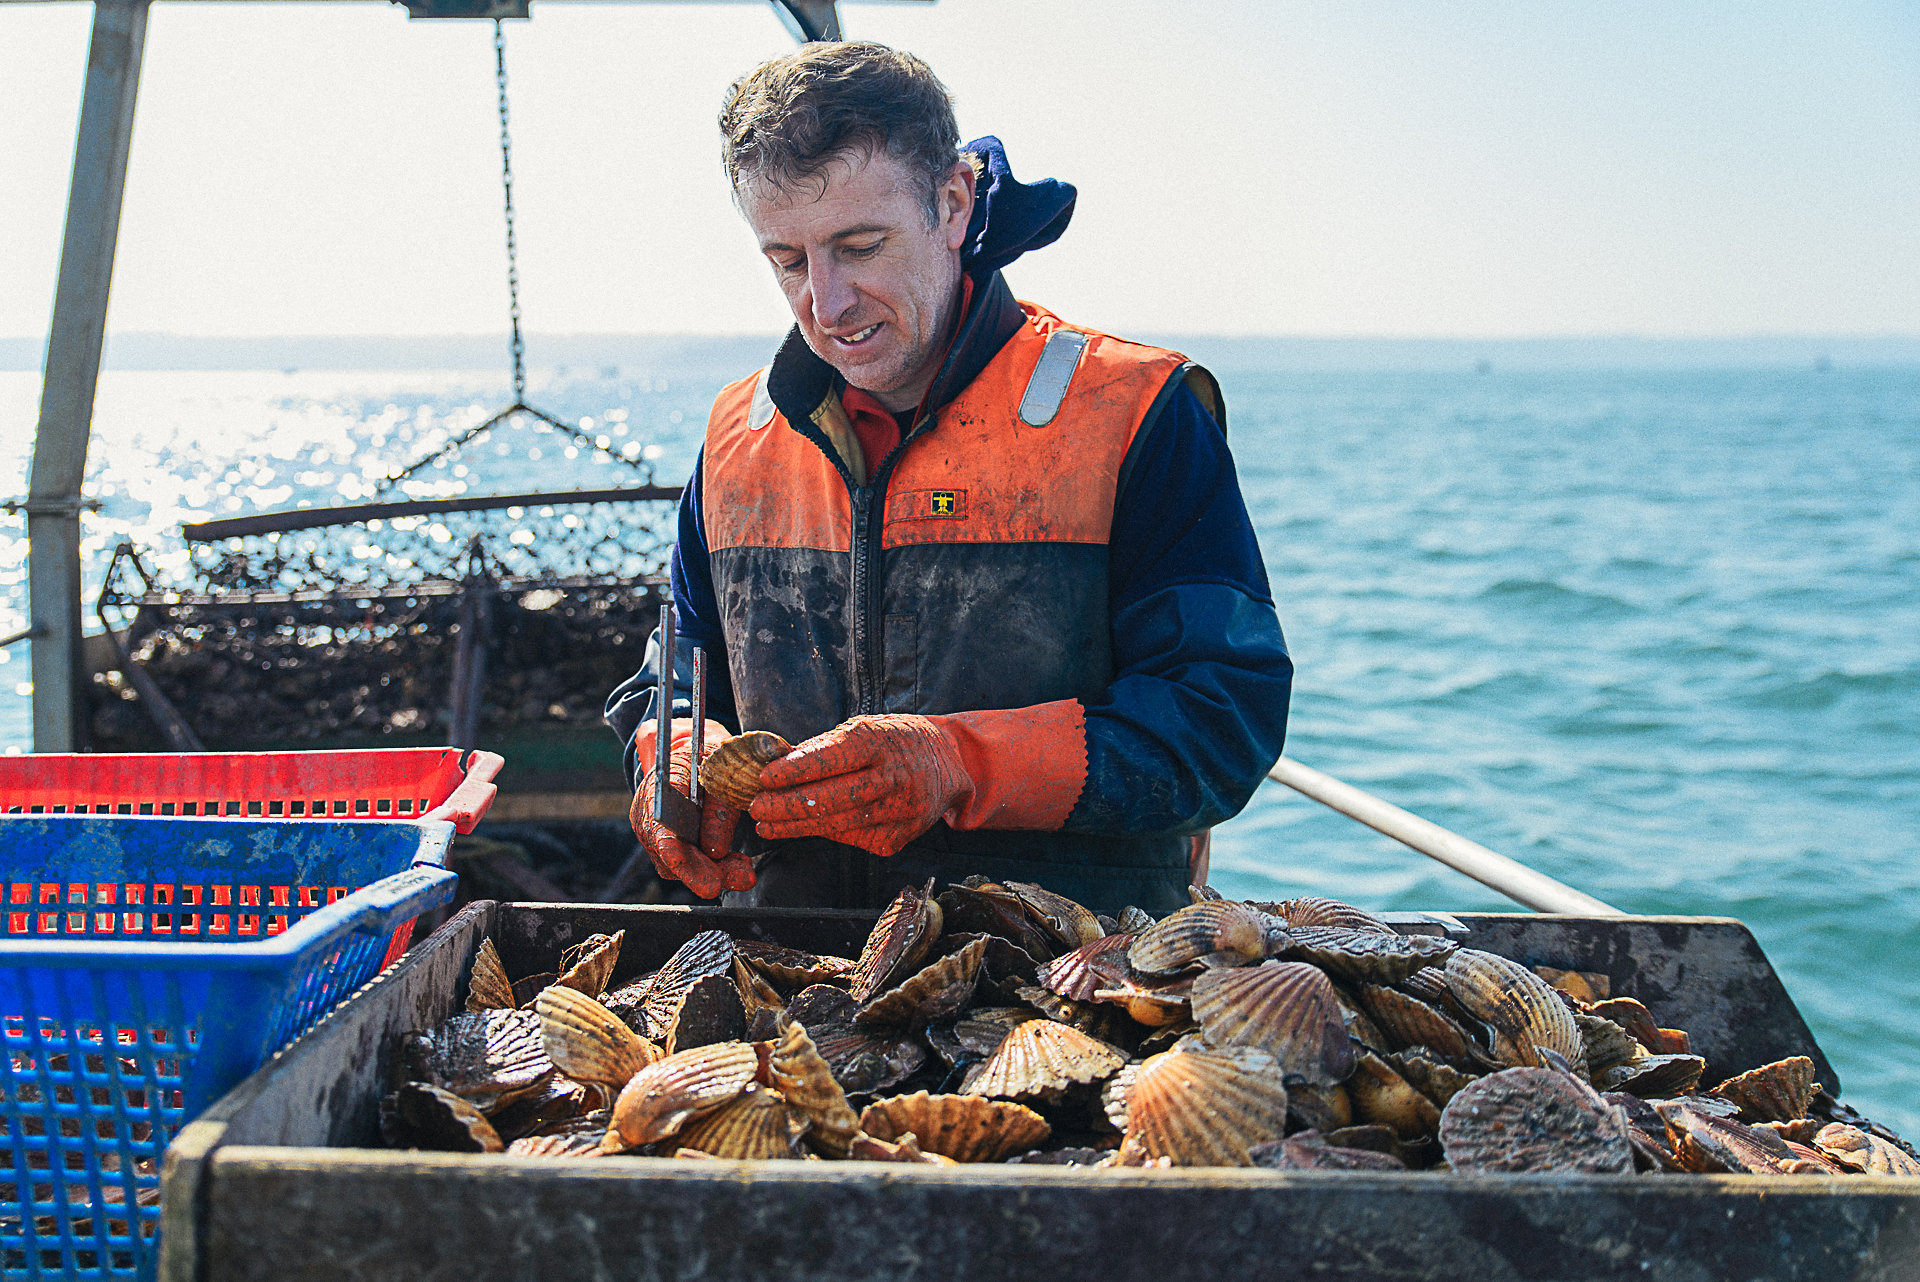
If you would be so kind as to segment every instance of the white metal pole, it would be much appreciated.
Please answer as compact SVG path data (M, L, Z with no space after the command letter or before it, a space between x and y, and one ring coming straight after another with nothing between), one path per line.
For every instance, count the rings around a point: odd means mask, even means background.
M1464 874L1530 909L1543 912L1587 916L1623 916L1621 910L1329 775L1282 756L1267 776Z
M95 12L27 500L29 591L32 624L33 734L35 751L74 751L85 747L82 711L86 676L81 650L80 512L90 429L148 14L148 0L97 0Z

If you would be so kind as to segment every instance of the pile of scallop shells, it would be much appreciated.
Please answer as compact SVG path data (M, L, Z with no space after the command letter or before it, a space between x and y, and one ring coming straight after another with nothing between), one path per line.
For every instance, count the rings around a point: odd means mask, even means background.
M857 959L813 955L712 930L693 937L656 972L608 992L623 936L594 936L566 956L563 972L511 981L488 940L472 966L466 1011L402 1047L406 1081L382 1102L382 1131L392 1146L582 1159L628 1154L703 1159L849 1159L938 1164L1005 1161L1098 1167L1245 1166L1291 1169L1920 1175L1913 1149L1821 1091L1804 1056L1769 1064L1699 1091L1706 1067L1681 1030L1661 1028L1641 1002L1609 994L1605 976L1532 968L1433 934L1401 934L1368 912L1325 898L1239 903L1196 889L1194 904L1158 921L1133 908L1111 921L1036 886L974 879L941 892L911 886L883 913Z

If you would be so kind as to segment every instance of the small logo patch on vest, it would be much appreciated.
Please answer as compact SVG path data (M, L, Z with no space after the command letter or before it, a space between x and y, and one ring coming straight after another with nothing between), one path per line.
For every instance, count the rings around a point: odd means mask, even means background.
M965 520L968 516L968 491L964 489L936 489L898 492L888 496L886 521Z

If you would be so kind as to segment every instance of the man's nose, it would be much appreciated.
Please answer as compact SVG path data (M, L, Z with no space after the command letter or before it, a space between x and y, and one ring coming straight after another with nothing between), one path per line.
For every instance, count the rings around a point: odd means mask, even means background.
M855 306L858 300L851 276L842 266L833 262L829 256L823 256L823 260L810 264L810 290L816 323L830 329Z

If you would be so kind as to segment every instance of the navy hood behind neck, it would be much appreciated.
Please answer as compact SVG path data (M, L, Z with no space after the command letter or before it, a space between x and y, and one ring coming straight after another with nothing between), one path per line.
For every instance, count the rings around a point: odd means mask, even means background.
M961 254L966 272L981 281L1027 252L1050 245L1062 235L1071 219L1077 197L1074 186L1052 178L1024 184L1013 177L1003 146L997 137L986 136L966 144L961 150L979 158L981 168L974 206Z

